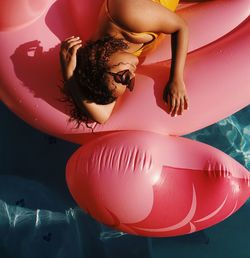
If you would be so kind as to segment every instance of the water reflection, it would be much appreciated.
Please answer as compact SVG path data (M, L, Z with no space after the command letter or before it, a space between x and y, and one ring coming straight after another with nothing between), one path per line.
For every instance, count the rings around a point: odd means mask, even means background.
M78 258L96 257L101 258L106 253L110 253L118 244L115 240L124 239L123 244L128 243L134 238L127 234L104 226L96 222L75 206L74 202L70 205L62 200L62 195L56 193L39 182L22 177L6 175L0 175L0 257L3 258L41 258L57 258L71 257ZM186 137L209 144L225 152L237 160L250 170L250 105L235 114L215 124L186 136ZM234 215L234 219L230 218L226 221L228 229L235 224L246 223L249 212L249 203L246 204L239 213ZM217 234L211 233L217 229L224 230L223 223L211 229L204 231L209 232L212 239L216 238ZM144 238L136 238L135 245L148 252L145 247L146 243L142 242L140 246L138 242ZM173 240L176 244L184 237ZM189 241L193 236L187 236L185 241ZM198 236L203 241L202 234L206 234L201 232ZM245 235L249 232L246 230L240 234ZM104 257L116 257L110 254ZM130 250L125 248L123 251Z
M201 130L195 132L187 135L185 137L193 139L202 142L206 143L219 149L223 151L235 159L249 170L250 170L250 105L227 118Z
M84 228L85 219L86 215L78 208L69 208L65 210L65 205L61 199L55 193L36 181L14 176L0 176L0 249L1 253L0 257L9 258L25 257L36 258L42 258L46 257L50 258L66 258L71 257L78 258L82 258L86 257L89 248L86 243L84 234L90 234ZM95 233L98 237L100 232L97 229Z

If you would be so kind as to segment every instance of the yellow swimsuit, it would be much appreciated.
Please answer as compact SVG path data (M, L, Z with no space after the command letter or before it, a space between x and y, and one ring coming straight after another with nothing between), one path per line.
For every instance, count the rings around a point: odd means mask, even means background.
M152 40L143 44L139 49L132 53L135 54L133 55L139 56L143 53L141 52L145 53L154 48L155 46L156 39L159 37L159 34L152 32L145 32L139 33L131 32L126 30L116 23L112 17L109 12L108 5L108 0L106 0L105 7L107 17L111 20L114 25L118 27L122 30L132 35L136 35L145 34L150 35L152 36ZM176 8L178 4L179 0L152 0L152 1L160 4L169 9L174 11Z

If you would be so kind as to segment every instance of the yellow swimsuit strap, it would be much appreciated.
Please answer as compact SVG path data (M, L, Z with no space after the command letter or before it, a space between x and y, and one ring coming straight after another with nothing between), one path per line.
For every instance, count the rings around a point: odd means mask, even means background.
M170 11L175 11L177 7L180 0L152 0L155 2L159 3L166 8L172 10Z

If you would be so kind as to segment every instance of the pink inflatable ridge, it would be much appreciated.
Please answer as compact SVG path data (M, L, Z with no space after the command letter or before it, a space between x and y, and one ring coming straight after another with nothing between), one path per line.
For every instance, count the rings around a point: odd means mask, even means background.
M250 103L249 92L250 75L248 70L250 46L248 40L250 21L247 19L224 36L210 44L197 49L189 54L187 58L185 73L185 79L190 99L190 110L185 112L181 117L172 118L166 112L166 107L162 100L162 93L168 79L169 62L160 62L152 64L147 64L147 58L137 72L135 89L132 94L128 92L120 99L109 121L103 125L94 124L96 134L103 135L113 131L126 130L146 130L165 134L178 135L186 134L202 128L216 122L237 111ZM3 102L20 117L34 127L48 133L76 143L84 143L87 139L92 137L91 130L85 127L74 129L74 123L67 123L68 115L66 105L56 100L61 97L57 87L61 82L58 54L60 41L76 32L76 21L79 29L85 20L67 20L64 16L74 9L66 0L53 2L47 12L40 16L37 20L22 28L0 33L0 50L2 61L0 65L0 77L1 83L0 94ZM199 8L195 5L182 9L183 15L186 11L192 13L195 7L197 17L203 17L200 27L207 20L212 18L206 8L221 10L221 5L225 5L224 9L228 10L234 6L244 9L236 15L231 14L231 19L235 24L246 16L246 10L242 7L247 1L227 1L210 1L208 5L199 4ZM192 40L197 39L198 45L200 34L198 24L192 22L189 29L194 31L190 36ZM91 7L98 8L96 5L92 6L90 0L86 0L87 10L91 12ZM162 55L159 51L158 60L162 60ZM69 3L77 3L78 0ZM203 12L202 5L204 9L204 17ZM196 27L195 31L192 26Z
M209 1L193 5L189 5L185 8L181 8L177 13L184 18L187 23L189 27L190 34L189 47L189 52L191 52L214 42L223 37L229 33L237 27L243 22L247 19L250 13L250 6L248 0L241 0L243 1L233 0L230 1L226 0L222 0L218 1ZM148 55L143 62L145 65L162 61L167 60L171 58L171 52L170 37L166 37L161 43L154 52ZM223 12L223 19L221 19L221 15Z

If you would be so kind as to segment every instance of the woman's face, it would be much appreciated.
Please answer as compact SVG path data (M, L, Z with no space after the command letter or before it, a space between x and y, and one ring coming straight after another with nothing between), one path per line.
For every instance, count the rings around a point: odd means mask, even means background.
M109 71L109 72L116 73L126 70L129 70L133 77L135 76L135 72L137 67L138 62L139 64L139 59L134 55L130 53L124 51L120 51L111 55L108 63ZM115 96L117 97L123 94L126 89L126 86L120 83L117 83L114 79L114 77L110 74L108 74L108 81L109 87L111 90L115 89Z

